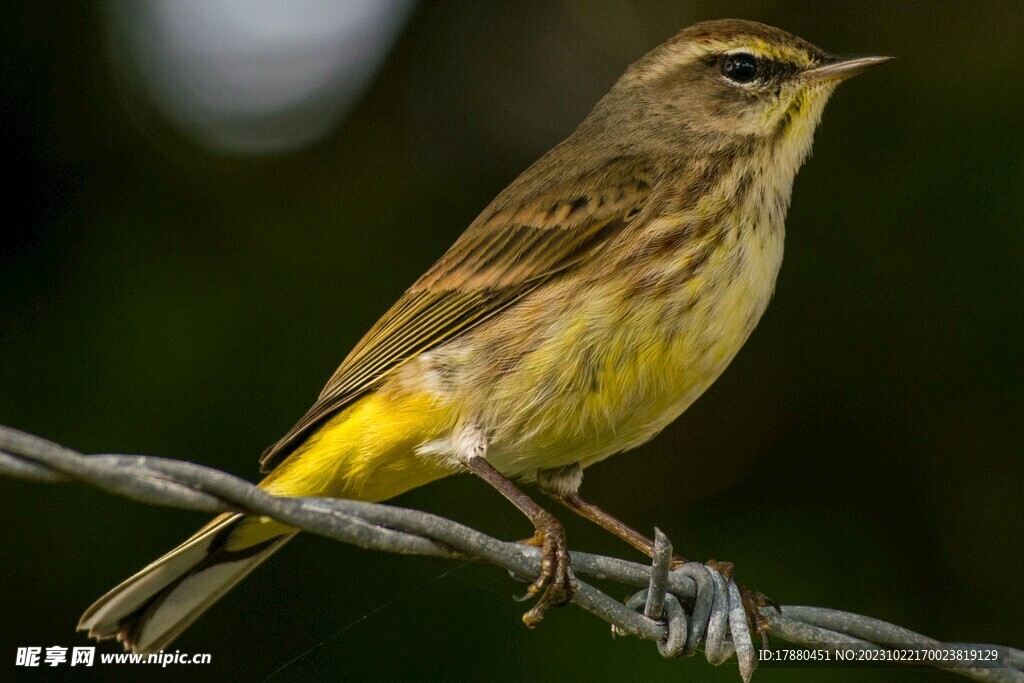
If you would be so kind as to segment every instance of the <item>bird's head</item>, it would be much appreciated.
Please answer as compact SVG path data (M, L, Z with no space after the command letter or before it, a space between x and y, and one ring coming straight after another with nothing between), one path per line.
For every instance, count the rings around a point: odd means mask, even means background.
M700 23L685 29L631 66L608 95L612 105L606 113L618 112L634 118L628 121L617 115L610 127L633 131L645 140L698 153L762 141L781 147L778 151L802 159L809 150L813 132L829 97L840 82L890 58L881 56L835 57L793 34L756 22L737 20L720 20Z

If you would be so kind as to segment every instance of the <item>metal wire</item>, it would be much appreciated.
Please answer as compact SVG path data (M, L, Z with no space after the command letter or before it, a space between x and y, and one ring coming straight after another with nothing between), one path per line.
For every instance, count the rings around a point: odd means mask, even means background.
M458 523L429 513L378 504L330 498L283 498L268 495L245 480L225 472L178 460L136 455L85 455L28 433L0 426L0 474L42 482L82 481L118 495L146 503L213 513L237 511L268 516L300 529L364 548L395 553L482 559L525 579L536 576L540 567L539 549L494 538ZM655 641L663 657L690 656L701 648L707 661L717 666L736 654L742 679L748 682L756 665L769 656L753 644L738 587L710 567L692 562L671 570L672 546L658 529L652 566L604 556L572 551L571 559L575 575L644 588L623 604L578 578L574 604L611 624L615 633ZM1024 651L1003 646L943 643L898 626L865 616L818 607L783 606L780 613L769 607L762 610L774 638L823 652L878 652L910 647L947 653L945 659L920 661L980 681L1024 681ZM999 650L999 665L965 666L970 650Z

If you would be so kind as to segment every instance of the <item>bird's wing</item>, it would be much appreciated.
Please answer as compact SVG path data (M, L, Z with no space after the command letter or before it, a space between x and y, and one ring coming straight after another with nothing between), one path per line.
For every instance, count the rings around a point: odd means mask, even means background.
M508 201L506 191L481 215L438 262L409 289L352 350L328 382L314 405L283 438L268 449L261 459L261 471L268 472L300 445L316 427L366 392L375 388L403 362L458 336L514 304L549 279L575 267L598 251L637 214L651 192L651 177L643 167L624 158L593 173L548 183L543 191L530 193L522 201Z

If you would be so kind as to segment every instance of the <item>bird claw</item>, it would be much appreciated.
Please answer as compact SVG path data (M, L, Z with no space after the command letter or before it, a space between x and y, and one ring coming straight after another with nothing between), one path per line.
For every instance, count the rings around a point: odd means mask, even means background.
M735 574L735 567L733 563L728 561L721 561L710 559L704 564L708 567L716 571L727 579L727 585L732 582Z
M541 547L541 568L538 577L528 588L521 601L539 595L536 603L522 618L525 625L530 628L536 627L543 619L548 609L564 605L571 601L575 593L574 579L564 530L555 518L538 527L534 537L524 543Z
M745 614L751 631L759 634L764 648L768 648L770 641L770 625L768 621L762 614L760 608L768 606L773 608L781 615L781 607L777 602L760 592L749 589L741 585L737 584ZM709 560L705 565L723 575L729 583L734 583L735 569L733 563L726 561Z
M781 614L781 609L777 603L760 592L749 589L743 586L738 586L742 603L750 629L759 635L764 649L768 649L770 644L770 624L761 612L760 608L766 606L772 606Z
M670 561L669 565L669 569L674 570L679 568L688 563L689 561L677 555L673 555Z

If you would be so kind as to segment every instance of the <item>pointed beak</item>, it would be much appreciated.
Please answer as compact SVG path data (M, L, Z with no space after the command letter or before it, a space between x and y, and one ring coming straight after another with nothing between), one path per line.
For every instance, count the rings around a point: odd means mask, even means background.
M803 72L802 79L809 82L834 81L842 81L859 74L872 67L892 61L896 57L875 55L850 56L834 57L829 61L816 67Z

